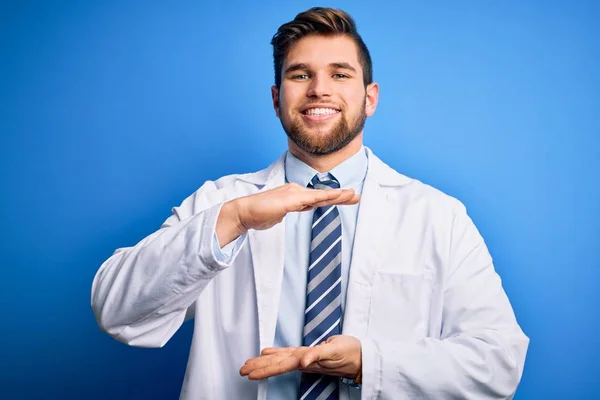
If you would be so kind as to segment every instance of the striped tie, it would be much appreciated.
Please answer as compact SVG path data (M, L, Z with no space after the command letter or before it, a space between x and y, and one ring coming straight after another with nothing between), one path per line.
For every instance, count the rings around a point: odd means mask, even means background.
M312 226L307 286L307 295L303 336L303 345L312 347L326 340L331 336L341 334L341 261L342 239L341 220L336 206L323 206L315 209ZM325 400L338 399L338 377L326 375L303 373L300 386L299 399L304 400ZM325 189L340 188L340 184L330 175L322 181L316 175L307 187L317 189Z

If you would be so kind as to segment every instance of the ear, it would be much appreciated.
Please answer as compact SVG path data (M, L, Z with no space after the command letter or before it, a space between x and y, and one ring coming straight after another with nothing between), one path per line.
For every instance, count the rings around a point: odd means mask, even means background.
M378 103L379 93L379 87L377 83L373 82L367 86L366 90L365 107L365 112L367 117L371 117L375 112Z
M271 92L274 110L275 110L276 117L279 118L279 90L276 85L271 87Z

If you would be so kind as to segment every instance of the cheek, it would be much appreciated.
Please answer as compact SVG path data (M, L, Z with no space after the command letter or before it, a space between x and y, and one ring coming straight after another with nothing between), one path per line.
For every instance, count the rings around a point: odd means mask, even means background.
M366 104L365 101L365 97L361 95L362 96L355 96L352 101L352 112L353 114L357 114L361 113Z
M298 117L297 103L293 103L287 100L281 99L280 108L279 112L282 117L291 120Z
M300 103L303 98L301 91L291 89L287 87L282 86L279 99L281 108L286 110L291 110L299 106ZM299 89L298 87L294 89Z
M280 113L283 114L287 114L289 111L291 107L290 108L290 103L289 98L284 95L286 94L281 94L283 95L279 97L279 101Z
M365 94L364 90L358 90L355 88L347 88L347 90L341 91L340 96L342 101L345 105L347 112L354 113L360 112L364 104L365 98Z

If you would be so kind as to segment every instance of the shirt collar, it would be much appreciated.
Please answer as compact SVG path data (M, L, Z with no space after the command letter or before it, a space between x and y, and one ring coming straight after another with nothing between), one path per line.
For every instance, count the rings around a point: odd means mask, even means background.
M363 181L366 175L368 162L366 150L363 145L358 152L331 170L321 174L294 156L289 150L286 152L285 165L285 174L287 183L296 183L305 187L317 173L321 179L330 173L339 183L341 188L357 188Z

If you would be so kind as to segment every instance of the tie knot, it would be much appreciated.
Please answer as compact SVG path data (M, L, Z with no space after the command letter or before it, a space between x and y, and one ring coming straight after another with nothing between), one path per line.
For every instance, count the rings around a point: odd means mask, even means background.
M329 173L326 177L320 179L318 175L314 176L308 186L310 188L318 189L319 190L337 189L341 188L339 182Z

